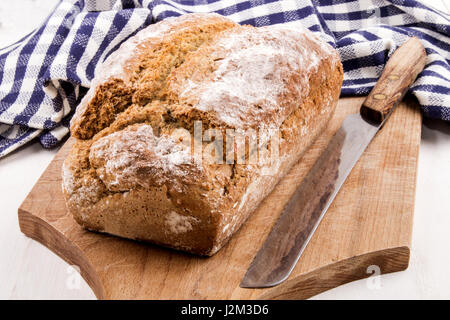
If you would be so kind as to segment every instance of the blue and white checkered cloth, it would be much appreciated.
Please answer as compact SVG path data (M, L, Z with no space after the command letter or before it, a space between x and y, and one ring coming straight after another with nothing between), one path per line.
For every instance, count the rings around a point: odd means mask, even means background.
M144 27L168 17L193 12L215 12L228 17L239 23L260 26L298 21L330 43L339 51L345 71L342 95L367 95L374 85L391 53L411 35L420 38L428 54L426 67L409 91L417 97L425 116L450 120L450 16L428 7L414 0L240 0L233 1L223 0L191 1L187 0L62 0L39 28L19 41L0 50L0 157L37 137L46 149L57 145L69 132L69 120L78 103L86 91L101 62L125 40Z

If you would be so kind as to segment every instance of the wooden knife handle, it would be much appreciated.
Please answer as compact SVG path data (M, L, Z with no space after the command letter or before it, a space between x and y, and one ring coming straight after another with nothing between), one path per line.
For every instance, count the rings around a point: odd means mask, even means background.
M424 48L418 38L413 37L408 40L394 52L388 61L382 73L380 78L364 102L360 111L363 118L369 121L381 124L388 118L396 105L400 102L410 86L412 85L419 73L423 70L426 60L426 53Z

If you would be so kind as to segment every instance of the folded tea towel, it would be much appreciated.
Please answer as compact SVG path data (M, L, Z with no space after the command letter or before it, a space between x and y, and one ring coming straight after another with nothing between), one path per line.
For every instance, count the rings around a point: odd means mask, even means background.
M425 116L450 120L450 16L434 9L430 8L415 0L307 0L206 0L200 1L178 0L62 0L40 27L19 41L0 50L0 157L38 136L41 143L46 149L57 145L69 132L68 126L71 115L87 89L100 63L125 40L146 26L169 17L192 12L215 12L228 17L239 23L260 26L282 23L299 23L315 32L339 51L345 71L342 95L366 95L374 85L391 53L410 36L417 36L426 48L428 54L426 67L409 91L417 97Z

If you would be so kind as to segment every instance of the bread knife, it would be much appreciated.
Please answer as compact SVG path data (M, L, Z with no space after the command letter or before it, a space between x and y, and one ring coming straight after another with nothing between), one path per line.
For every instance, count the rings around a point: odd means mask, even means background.
M354 166L375 135L381 128L414 81L425 65L426 57L425 49L416 37L412 37L396 50L389 59L378 81L360 108L360 113L347 116L340 127L330 141L324 152L322 153L286 205L263 245L254 258L240 285L244 288L262 288L276 286L288 278L333 200Z

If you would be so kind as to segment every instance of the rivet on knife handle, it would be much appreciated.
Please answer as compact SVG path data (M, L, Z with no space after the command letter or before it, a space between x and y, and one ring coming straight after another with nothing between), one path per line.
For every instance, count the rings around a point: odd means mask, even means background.
M426 53L424 48L417 37L412 37L393 53L386 65L382 73L380 78L364 102L361 108L361 114L364 119L374 122L381 125L389 116L393 109L401 100L418 75L424 68L426 60Z

